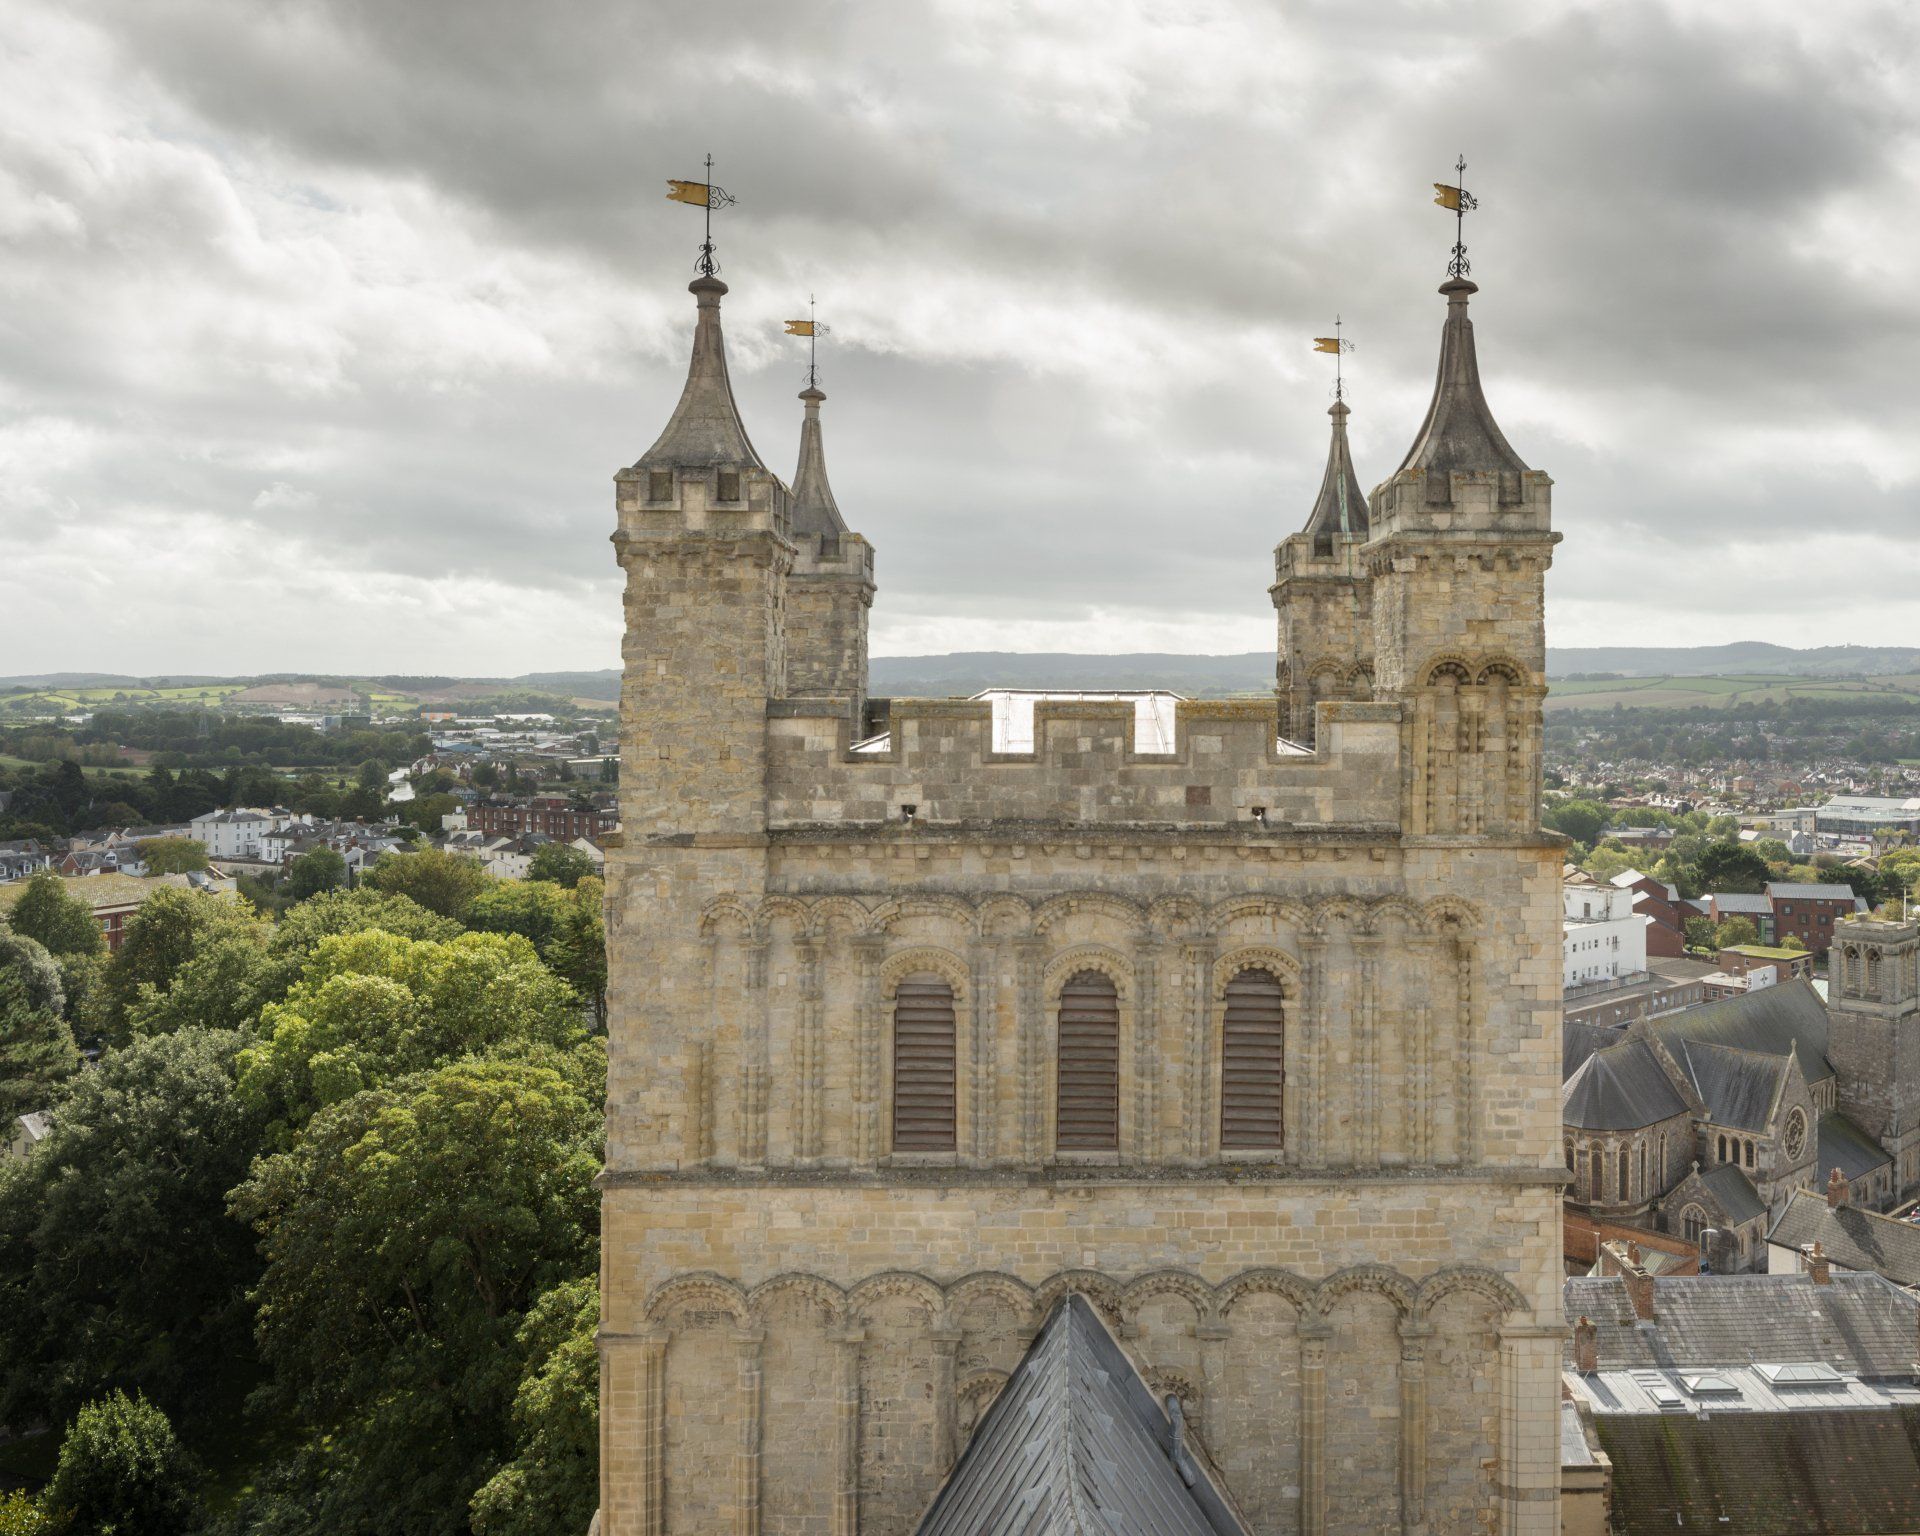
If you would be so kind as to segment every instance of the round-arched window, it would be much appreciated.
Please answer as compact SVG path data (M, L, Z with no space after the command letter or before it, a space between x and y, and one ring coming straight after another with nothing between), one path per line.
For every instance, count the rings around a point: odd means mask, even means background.
M1803 1110L1797 1107L1791 1111L1787 1120L1783 1140L1785 1153L1790 1162L1797 1162L1801 1157L1807 1144L1807 1119Z

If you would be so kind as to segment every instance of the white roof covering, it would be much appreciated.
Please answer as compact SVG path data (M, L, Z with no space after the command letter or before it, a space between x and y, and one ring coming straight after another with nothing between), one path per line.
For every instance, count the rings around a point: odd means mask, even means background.
M1061 692L1013 689L990 689L974 695L974 699L991 701L993 712L993 751L1027 753L1035 751L1035 706L1043 700L1068 702L1095 701L1131 702L1135 710L1135 752L1169 754L1175 750L1176 710L1182 696L1166 691L1077 691Z

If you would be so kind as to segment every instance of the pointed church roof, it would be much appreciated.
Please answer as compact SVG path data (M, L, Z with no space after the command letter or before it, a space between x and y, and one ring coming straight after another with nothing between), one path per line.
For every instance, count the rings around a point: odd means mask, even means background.
M1056 1305L1032 1346L1002 1388L916 1529L916 1536L1247 1536L1246 1528L1187 1448L1133 1364L1083 1297L1070 1294Z
M634 466L712 467L721 465L766 468L748 438L731 390L720 318L720 300L729 288L716 277L702 275L688 286L697 299L697 320L688 375L682 396L660 437Z
M796 536L827 535L844 535L848 528L837 507L826 471L820 421L820 404L827 397L815 386L811 385L799 395L805 406L798 466L793 484L793 530Z
M1398 473L1417 468L1432 473L1459 471L1526 471L1527 467L1504 438L1482 393L1472 325L1467 312L1469 295L1477 291L1477 285L1464 278L1453 278L1438 289L1448 300L1434 394L1423 424Z
M1337 400L1328 412L1333 422L1328 460L1321 488L1304 530L1313 536L1312 545L1315 554L1331 554L1333 538L1343 535L1367 535L1370 520L1367 501L1353 468L1347 436L1346 423L1350 410L1342 400Z

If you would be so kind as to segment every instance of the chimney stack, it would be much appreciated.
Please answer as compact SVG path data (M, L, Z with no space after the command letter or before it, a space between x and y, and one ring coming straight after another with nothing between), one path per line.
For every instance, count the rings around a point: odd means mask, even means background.
M1803 1247L1802 1252L1806 1271L1814 1284L1824 1286L1830 1284L1830 1261L1817 1240L1811 1244Z
M1836 1209L1848 1205L1850 1193L1848 1181L1837 1165L1831 1170L1826 1188L1826 1199L1830 1209Z
M1590 1318L1581 1315L1573 1328L1574 1369L1583 1374L1591 1374L1598 1370L1597 1328Z

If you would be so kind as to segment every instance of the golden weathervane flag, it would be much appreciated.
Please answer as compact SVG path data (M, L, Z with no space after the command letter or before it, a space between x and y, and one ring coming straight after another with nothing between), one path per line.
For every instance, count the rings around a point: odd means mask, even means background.
M669 179L668 199L704 208L710 206L713 188L708 184L698 182Z
M1436 196L1434 200L1437 205L1452 211L1461 211L1463 207L1463 191L1460 187L1446 184L1434 184Z
M811 337L816 334L816 326L813 320L790 320L786 323L786 334Z
M1340 354L1344 349L1342 339L1327 337L1314 338L1314 347L1317 352L1333 354Z

